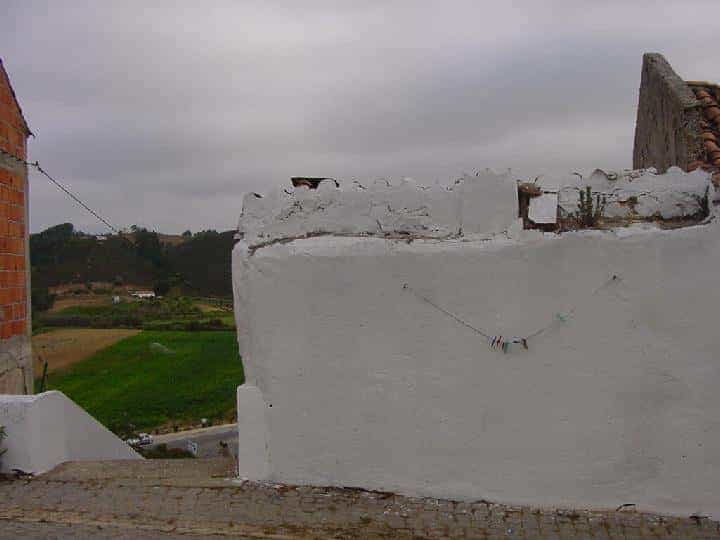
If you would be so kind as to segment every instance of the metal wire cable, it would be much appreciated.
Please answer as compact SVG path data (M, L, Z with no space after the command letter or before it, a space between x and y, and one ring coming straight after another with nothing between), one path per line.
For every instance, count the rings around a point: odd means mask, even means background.
M590 295L590 297L594 296L606 287L612 283L620 279L615 273L608 280L594 290ZM555 325L556 320L554 320L544 327L529 335L524 338L527 340L536 337L542 334L551 328ZM565 320L573 316L578 306L573 306L565 315Z
M37 161L33 165L36 169L56 186L70 197L78 204L99 220L115 233L120 234L119 229L114 226L96 212L51 176L41 167Z
M472 325L453 313L445 309L418 292L406 283L404 283L402 288L409 291L416 297L457 322L462 325L488 340L490 347L494 348L501 345L506 352L506 347L501 344L508 342L501 336L493 335ZM576 305L566 312L563 319L557 317L552 322L523 338L517 338L516 343L520 343L527 349L527 341L540 335L554 327L558 319L562 320L566 320L574 315L577 307ZM618 275L614 274L610 278L590 293L590 297L594 296L602 290L612 283L621 280Z
M84 209L101 222L118 236L122 240L128 243L130 246L137 247L135 242L123 234L121 230L113 225L99 214L73 193L69 189L54 178L46 171L41 167L38 161L30 162L20 158L0 148L0 154L4 155L23 165L34 168L58 188ZM200 290L195 286L182 275L183 284L195 290Z
M58 188L84 209L101 222L118 236L122 241L133 247L137 247L136 243L125 235L120 229L111 224L108 220L104 218L73 193L69 189L54 178L46 171L41 167L38 161L30 162L20 158L0 148L0 154L8 157L17 162L29 167L33 167ZM182 280L182 284L196 291L201 291L200 287L196 286L187 279L183 274L176 273Z
M483 331L471 325L459 317L436 304L426 297L421 295L406 283L402 288L411 292L415 296L422 301L425 302L454 320L460 324L468 328L478 334L487 339L491 339L491 336Z
M0 148L0 153L13 159L18 162L30 167L34 168L43 175L58 188L71 198L75 202L87 211L111 230L117 234L121 234L119 229L114 226L107 220L101 216L67 188L55 179L41 167L38 161L33 162L29 162L18 157Z

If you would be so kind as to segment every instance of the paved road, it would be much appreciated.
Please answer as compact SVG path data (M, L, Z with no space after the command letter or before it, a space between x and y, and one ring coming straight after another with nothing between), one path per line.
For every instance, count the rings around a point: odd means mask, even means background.
M221 455L222 448L220 442L224 443L228 445L228 450L232 456L237 456L238 447L237 432L237 424L226 424L224 425L214 426L207 428L191 430L154 436L154 446L161 444L167 444L168 448L174 448L187 449L188 441L192 441L198 445L198 457L217 457Z
M543 509L504 505L486 501L463 502L420 498L353 489L283 485L243 481L232 477L235 465L231 459L147 460L65 463L45 475L29 480L0 481L0 538L68 538L194 540L203 538L324 539L437 539L454 538L503 539L619 539L628 540L676 538L701 539L720 538L719 524L706 518L663 516L643 513L634 509L591 511L576 509Z

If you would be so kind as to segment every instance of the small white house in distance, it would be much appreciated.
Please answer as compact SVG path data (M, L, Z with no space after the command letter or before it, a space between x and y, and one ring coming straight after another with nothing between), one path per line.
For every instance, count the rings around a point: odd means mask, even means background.
M131 296L136 298L143 299L153 299L157 297L153 291L135 291L131 293Z

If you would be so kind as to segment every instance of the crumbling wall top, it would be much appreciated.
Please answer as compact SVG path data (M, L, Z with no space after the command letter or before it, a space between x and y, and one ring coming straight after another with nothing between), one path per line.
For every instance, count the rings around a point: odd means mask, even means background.
M528 217L547 231L621 225L635 221L684 220L689 224L705 218L714 193L708 173L699 169L689 174L672 166L665 174L658 175L654 169L613 172L595 171L557 176L538 177L534 182L524 182L513 178L509 172L497 174L489 170L470 176L465 176L448 185L421 186L409 179L392 182L381 180L366 184L355 182L344 184L331 179L321 181L315 189L304 186L276 189L266 196L250 193L245 196L238 226L239 236L251 250L278 242L323 235L348 236L372 236L384 238L412 240L418 239L487 238L522 228L519 217ZM589 223L583 212L582 198L590 190L598 223ZM536 188L527 202L527 187Z
M448 185L420 186L410 179L391 182L383 179L368 183L337 184L334 180L323 180L315 190L302 185L292 189L276 189L266 196L250 193L244 197L238 232L251 248L283 240L326 234L399 238L424 238L443 239L464 235L501 233L517 221L517 187L509 172L499 174L486 170L474 176L465 176Z

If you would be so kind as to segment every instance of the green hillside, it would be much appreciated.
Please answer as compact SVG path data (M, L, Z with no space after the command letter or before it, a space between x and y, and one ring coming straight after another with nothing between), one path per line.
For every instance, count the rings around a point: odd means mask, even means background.
M236 337L233 332L157 332L145 331L102 350L68 369L51 375L48 379L48 388L62 391L115 433L125 436L132 432L174 423L182 424L188 422L197 424L203 416L217 422L225 422L234 410L236 387L244 381L243 367L238 354Z
M170 288L180 288L184 293L203 296L231 296L231 252L234 241L234 231L221 232L205 231L194 234L185 233L182 237L170 237L136 227L126 235L108 235L102 239L76 231L72 224L64 223L30 236L30 250L33 290L73 283L104 282L126 283L159 289L162 294ZM168 238L177 239L171 242Z

